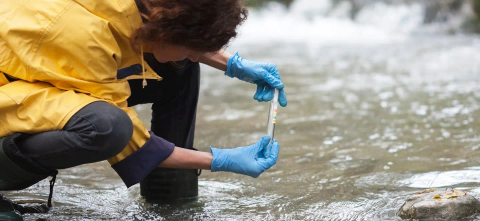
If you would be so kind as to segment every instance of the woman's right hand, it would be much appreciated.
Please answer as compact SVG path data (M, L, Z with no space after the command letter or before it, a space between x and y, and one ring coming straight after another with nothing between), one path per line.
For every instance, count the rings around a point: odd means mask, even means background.
M260 174L271 167L276 164L279 153L279 145L275 139L270 145L270 136L266 135L259 141L253 145L231 149L219 149L211 147L211 151L213 155L213 160L211 166L211 172L217 172L221 171L230 172L246 175L256 178L260 176ZM269 153L268 156L264 156L264 153Z

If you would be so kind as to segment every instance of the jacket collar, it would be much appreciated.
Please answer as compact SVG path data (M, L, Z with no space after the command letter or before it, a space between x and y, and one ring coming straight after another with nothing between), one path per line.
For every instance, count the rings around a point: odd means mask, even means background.
M121 7L122 7L126 17L129 22L131 28L131 32L128 37L131 37L134 31L141 27L142 23L142 21L140 13L134 0L117 0L119 3Z
M118 1L122 8L123 6L123 10L131 28L131 32L129 33L128 37L131 38L135 30L136 30L141 27L143 23L140 11L135 0L118 0ZM143 47L143 51L148 53L148 52L152 53L151 48L152 48L151 44L144 44Z

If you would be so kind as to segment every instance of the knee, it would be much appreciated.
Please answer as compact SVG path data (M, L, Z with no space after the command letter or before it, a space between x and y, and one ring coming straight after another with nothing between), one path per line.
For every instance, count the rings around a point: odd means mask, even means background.
M133 132L133 124L129 116L122 110L117 107L107 103L103 102L96 102L101 104L96 106L95 114L96 116L94 122L97 132L95 139L95 146L96 152L101 158L106 159L110 158L116 155L122 151L126 146L131 139Z
M129 116L125 112L118 108L117 108L115 112L112 112L112 117L109 118L110 122L109 122L112 126L112 130L110 135L106 143L105 147L106 155L107 159L115 156L121 152L127 145L130 141L132 137L133 133L133 124Z

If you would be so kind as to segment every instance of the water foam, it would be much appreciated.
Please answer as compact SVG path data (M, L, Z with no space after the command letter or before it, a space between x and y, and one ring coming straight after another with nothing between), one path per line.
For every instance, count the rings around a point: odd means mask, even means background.
M404 5L388 5L384 3L377 3L365 6L360 12L355 20L350 19L347 12L350 6L346 2L338 6L334 7L329 0L298 0L288 9L279 4L271 4L264 8L250 11L250 17L240 30L240 37L233 43L237 46L248 44L269 45L286 44L305 44L310 47L330 45L376 45L406 40L409 34L422 24L424 7L420 4Z

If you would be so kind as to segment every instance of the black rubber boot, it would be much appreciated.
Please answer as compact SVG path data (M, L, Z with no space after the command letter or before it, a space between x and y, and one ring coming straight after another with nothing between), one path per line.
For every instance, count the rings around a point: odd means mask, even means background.
M157 168L147 176L141 183L141 195L145 197L147 201L160 203L165 202L186 202L197 199L198 193L198 174L197 170L187 169L179 169Z
M0 220L11 221L23 221L23 219L19 211L17 211L14 209L13 202L9 200L1 194L0 195Z
M54 176L50 184L50 193L47 205L38 204L30 206L26 206L20 205L9 200L0 194L0 220L3 220L3 216L15 215L10 212L31 213L42 213L47 212L49 207L51 207L51 201L53 190L53 186L56 178L57 170L45 168L27 158L22 154L17 145L18 141L29 135L16 133L14 134L0 139L0 191L22 190L27 188L50 176ZM13 207L13 210L10 211L9 207ZM6 211L2 212L1 213L2 209Z

